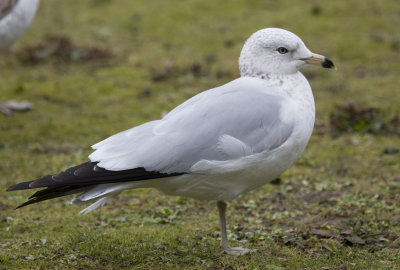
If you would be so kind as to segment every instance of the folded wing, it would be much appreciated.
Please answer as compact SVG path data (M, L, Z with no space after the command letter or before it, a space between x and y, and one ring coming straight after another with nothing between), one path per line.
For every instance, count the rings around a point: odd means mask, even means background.
M111 170L125 170L143 166L146 170L167 173L183 172L189 173L192 166L202 160L226 160L235 159L241 156L268 151L278 147L286 141L292 132L295 122L291 120L282 119L281 115L287 115L291 110L295 110L295 105L271 89L265 89L265 84L259 80L248 78L241 78L223 86L203 92L182 104L173 110L161 120L153 121L115 135L93 146L95 150L89 157L93 162L99 162L98 166Z

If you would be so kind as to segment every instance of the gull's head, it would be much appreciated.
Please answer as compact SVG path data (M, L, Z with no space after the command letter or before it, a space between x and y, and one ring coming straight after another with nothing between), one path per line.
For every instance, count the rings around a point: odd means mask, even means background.
M283 29L275 28L267 28L258 31L251 35L244 45L239 58L239 67L241 76L257 76L273 74L281 75L292 74L297 72L299 68L306 64L318 65L327 68L335 68L333 62L328 58L321 55L312 53L305 45L301 39L293 33Z

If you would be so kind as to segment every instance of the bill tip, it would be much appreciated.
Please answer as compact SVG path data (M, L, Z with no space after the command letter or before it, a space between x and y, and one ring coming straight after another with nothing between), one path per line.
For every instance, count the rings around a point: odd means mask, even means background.
M334 64L332 60L327 57L325 57L323 63L322 61L321 66L325 68L334 69L336 70L336 66Z

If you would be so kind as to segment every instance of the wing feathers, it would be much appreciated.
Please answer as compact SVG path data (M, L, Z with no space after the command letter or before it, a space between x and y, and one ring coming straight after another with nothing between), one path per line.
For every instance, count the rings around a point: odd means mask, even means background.
M137 181L182 175L184 173L161 173L154 171L148 171L143 168L138 168L120 171L110 171L97 166L97 162L87 162L80 165L72 167L61 173L53 175L48 175L38 179L31 181L20 183L9 188L7 191L41 188L45 187L45 189L38 191L31 196L28 201L17 207L18 208L34 203L50 199L77 193L83 192L94 186L101 184L105 184L126 182Z
M9 188L8 191L37 188L46 187L77 186L95 185L99 184L110 183L125 182L143 180L182 175L184 173L161 173L154 171L147 171L143 168L137 168L128 170L116 171L109 171L97 166L97 162L89 162L70 168L65 171L55 175L48 175L33 181L31 181L20 183Z
M217 148L220 153L227 159L234 159L242 157L249 155L253 153L251 148L245 144L245 143L238 139L226 134L223 134L218 140Z

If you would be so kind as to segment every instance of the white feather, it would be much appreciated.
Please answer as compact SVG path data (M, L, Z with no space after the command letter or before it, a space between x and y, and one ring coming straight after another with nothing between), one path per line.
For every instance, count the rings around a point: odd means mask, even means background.
M108 199L108 197L104 197L98 200L94 203L92 204L88 207L82 210L79 214L83 215L88 213L99 208L103 207L107 201Z
M252 151L250 147L249 147L243 142L229 135L225 134L221 136L220 135L217 146L218 151L220 151L226 158L227 159L235 159L246 156L252 154Z

